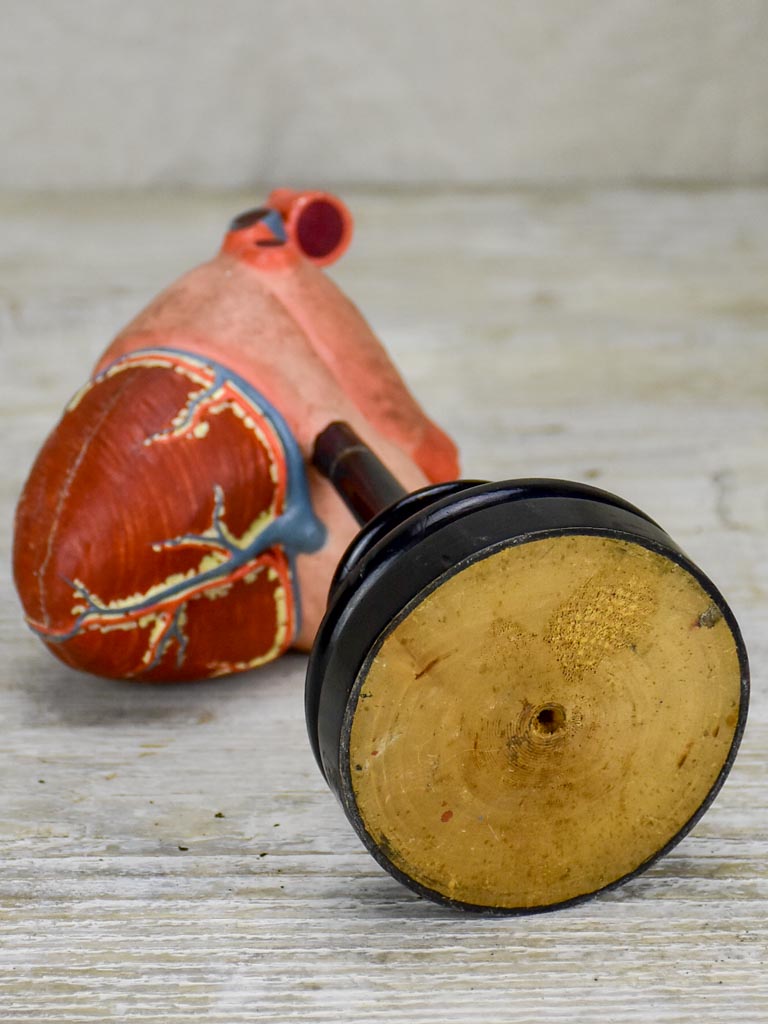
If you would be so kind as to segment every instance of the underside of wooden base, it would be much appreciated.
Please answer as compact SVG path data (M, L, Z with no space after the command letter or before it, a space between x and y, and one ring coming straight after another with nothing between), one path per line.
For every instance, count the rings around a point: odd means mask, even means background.
M507 547L443 577L417 599L380 639L358 675L346 714L348 762L343 765L359 820L374 852L390 869L431 896L475 907L529 910L553 906L591 894L632 874L679 836L706 802L729 756L739 719L741 674L737 646L729 624L698 580L679 563L638 543L606 536L584 534L553 536Z

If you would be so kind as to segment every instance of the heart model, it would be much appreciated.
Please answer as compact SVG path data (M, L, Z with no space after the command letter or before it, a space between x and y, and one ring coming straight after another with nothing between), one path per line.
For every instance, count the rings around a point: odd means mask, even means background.
M247 670L275 659L292 646L309 649L323 613L331 577L357 526L330 484L308 465L315 437L332 420L346 420L409 490L458 476L455 444L423 413L360 312L320 269L340 256L349 243L353 223L346 207L329 193L276 190L266 205L235 218L216 257L171 285L116 337L43 445L20 497L15 526L14 574L28 624L54 654L70 666L105 676L146 680L186 680Z

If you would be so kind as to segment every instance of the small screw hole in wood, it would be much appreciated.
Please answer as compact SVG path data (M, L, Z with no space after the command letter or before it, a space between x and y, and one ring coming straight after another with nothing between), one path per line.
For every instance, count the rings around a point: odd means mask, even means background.
M560 705L547 705L539 710L533 719L533 726L536 731L543 735L550 735L556 733L564 727L566 718L565 711Z

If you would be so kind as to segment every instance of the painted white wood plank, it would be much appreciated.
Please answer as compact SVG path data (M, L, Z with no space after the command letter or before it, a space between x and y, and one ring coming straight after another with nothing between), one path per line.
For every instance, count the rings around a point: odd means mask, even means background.
M555 475L596 482L647 508L718 582L740 617L754 665L754 705L742 752L720 797L690 837L648 874L598 901L565 912L520 919L487 919L447 912L415 898L379 869L358 842L312 762L303 727L303 658L296 656L244 677L167 688L105 682L71 672L50 658L24 629L11 587L4 584L0 601L0 763L3 781L0 826L0 1020L12 1022L340 1021L482 1022L764 1022L768 1016L768 696L766 682L768 580L768 191L628 192L352 196L359 219L358 243L335 273L386 339L418 396L461 440L467 473L492 476ZM173 276L214 250L228 216L253 200L243 195L0 198L0 407L6 442L0 451L3 564L7 566L13 504L36 449L111 334Z

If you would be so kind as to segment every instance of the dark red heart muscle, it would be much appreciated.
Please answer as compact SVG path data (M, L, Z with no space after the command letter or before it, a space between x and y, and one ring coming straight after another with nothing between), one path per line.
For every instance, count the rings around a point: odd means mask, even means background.
M38 456L18 507L14 559L15 577L29 623L58 658L75 667L113 677L173 680L219 675L254 667L281 655L293 642L299 611L291 559L294 553L318 549L325 533L309 506L301 457L280 415L246 382L225 368L198 356L166 350L132 352L109 367L77 393Z

